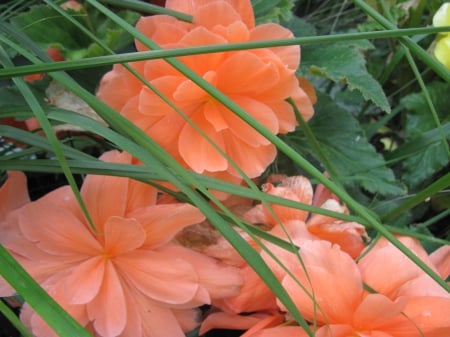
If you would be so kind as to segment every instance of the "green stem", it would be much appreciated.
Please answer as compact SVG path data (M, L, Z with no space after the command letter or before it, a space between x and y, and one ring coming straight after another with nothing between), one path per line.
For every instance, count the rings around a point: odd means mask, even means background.
M0 70L0 79L37 73L59 71L65 71L111 65L119 63L121 64L131 62L164 58L203 54L246 49L253 49L282 46L331 43L367 39L374 39L398 37L419 34L429 34L450 31L450 27L429 27L427 28L395 29L377 32L353 33L331 35L303 37L286 39L268 40L200 46L185 48L178 48L127 53L94 57L84 59L55 62L50 62L37 65L30 65L6 67ZM0 35L0 41L8 43L7 37Z

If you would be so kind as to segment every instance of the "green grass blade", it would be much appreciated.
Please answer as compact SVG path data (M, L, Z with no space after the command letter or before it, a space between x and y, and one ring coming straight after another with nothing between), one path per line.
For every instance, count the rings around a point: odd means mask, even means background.
M0 245L0 274L8 283L12 285L15 289L25 300L49 325L60 337L93 337L83 328L42 289L17 262L7 251L4 247Z

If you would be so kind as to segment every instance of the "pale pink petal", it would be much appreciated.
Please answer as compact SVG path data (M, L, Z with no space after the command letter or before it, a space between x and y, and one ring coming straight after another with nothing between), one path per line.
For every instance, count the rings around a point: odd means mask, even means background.
M145 232L145 243L146 247L150 247L154 248L167 243L179 232L184 228L191 225L202 222L205 218L203 214L198 209L191 205L178 203L178 204L157 205L155 206L140 209L130 214L130 217L136 218L140 223Z
M103 337L115 337L122 333L126 325L127 317L127 311L125 297L121 283L122 282L118 275L112 262L106 261L104 277L99 291L96 297L92 301L87 304L87 307L89 318L93 323L95 330Z
M198 289L198 277L192 265L182 259L182 257L174 258L159 252L138 250L115 258L114 262L120 270L121 275L136 288L147 296L154 300L169 304L182 304L191 300L195 295Z

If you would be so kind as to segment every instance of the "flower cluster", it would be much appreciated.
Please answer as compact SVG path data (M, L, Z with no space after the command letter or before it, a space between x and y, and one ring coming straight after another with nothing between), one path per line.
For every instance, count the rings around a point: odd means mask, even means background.
M182 228L204 221L204 217L199 210L187 203L158 204L157 191L149 185L119 177L87 176L80 191L92 221L91 225L81 210L69 186L65 186L51 192L34 202L27 202L23 174L13 172L1 192L2 204L8 209L2 209L1 236L0 243L10 251L27 271L81 324L101 337L126 336L182 336L199 324L200 313L198 308L215 300L238 294L242 281L235 268L174 243L172 239ZM23 320L36 336L53 337L51 329L26 305L21 314ZM101 159L109 162L131 163L131 156L114 151L105 153ZM4 283L0 288L0 295L9 296L13 291ZM13 199L8 198L14 188L17 197Z
M242 179L239 174L218 149L224 153L251 178L258 177L276 157L276 147L234 113L163 59L158 59L129 64L141 74L156 91L149 88L121 65L117 65L103 77L98 92L99 97L141 128L182 164L196 172L234 181ZM287 46L185 56L178 59L204 80L219 90L257 121L275 134L293 131L296 124L296 118L292 107L285 99L292 98L306 121L313 115L312 101L301 87L295 74L300 62L300 46ZM193 1L170 0L165 3L167 8L190 14L193 18L193 23L186 23L165 15L142 17L135 27L163 48L175 48L287 38L294 36L291 32L279 25L271 23L255 26L253 11L250 1L221 0ZM136 47L139 52L149 49L137 40ZM204 134L195 129L193 122ZM205 135L215 144L210 144Z
M241 221L266 234L259 239L240 229L235 229L269 267L311 330L310 334L294 320L294 316L228 241L215 230L198 208L163 193L150 184L124 177L86 175L80 190L83 208L69 186L63 186L32 202L28 196L25 175L20 172L8 172L8 179L0 188L0 243L63 308L95 337L184 337L186 333L198 328L200 336L215 328L244 330L242 337L304 336L333 337L450 337L450 296L440 285L384 237L372 241L363 225L348 220L349 211L339 198L322 185L313 186L306 176L270 176L262 187L263 192L307 207L293 208L274 203L258 203L242 197L228 196L224 203ZM149 60L130 64L148 83L141 82L125 66L117 65L102 78L97 96L141 128L185 167L197 173L239 183L243 181L230 159L250 178L259 178L276 156L274 145L192 80L165 60ZM177 59L275 135L294 131L297 122L291 100L305 121L312 117L314 97L307 85L294 75L300 63L300 46L287 46L184 56ZM190 24L165 15L141 17L136 28L164 49L287 38L292 37L292 32L276 24L256 25L250 0L167 0L165 7L192 15ZM399 235L399 240L425 264L444 279L450 275L450 246L444 246L429 255L416 239ZM26 303L21 310L21 319L35 337L50 337L56 334ZM102 154L101 160L112 163L137 164L130 154L113 150ZM0 278L0 296L10 296L15 291ZM141 42L135 41L138 52L149 49Z

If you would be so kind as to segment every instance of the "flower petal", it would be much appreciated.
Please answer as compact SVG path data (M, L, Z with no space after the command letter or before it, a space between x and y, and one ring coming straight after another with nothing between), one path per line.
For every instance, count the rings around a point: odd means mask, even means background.
M341 251L337 245L332 246L329 242L318 240L305 242L301 248L300 253L306 272L300 266L293 272L298 281L307 289L314 299L314 303L306 292L298 286L297 282L288 275L281 282L305 318L311 321L316 319L320 322L334 324L332 323L352 322L353 315L360 301L363 292L360 274L355 262L349 255Z
M44 201L36 201L25 206L21 211L19 216L20 228L27 239L36 243L39 248L48 253L60 256L68 256L73 255L90 256L101 251L101 247L85 224L81 223L73 214L62 208L55 208L54 204L49 204Z
M24 205L30 201L28 194L26 177L23 172L15 171L8 171L8 178L4 184L0 188L0 219L3 220L7 213L11 211Z
M127 319L127 313L125 296L121 282L113 264L109 261L106 261L104 278L97 296L90 302L87 305L88 314L89 318L93 323L95 330L103 337L115 337L122 333L125 327Z
M121 271L121 275L125 278L138 289L147 296L154 300L169 304L182 304L192 300L198 289L198 278L194 268L180 257L176 258L160 253L153 251L147 251L139 250L115 258L114 261Z
M75 267L65 280L65 295L69 303L74 304L85 304L92 300L97 295L103 281L103 277L105 270L105 259L101 256L97 256L86 261Z
M183 159L192 170L198 173L202 173L205 171L215 172L216 171L225 171L228 167L228 162L201 134L190 125L186 124L179 135L178 144L179 153ZM224 149L225 143L222 134L217 132L213 126L201 115L198 114L191 119L219 148Z
M136 218L140 223L146 233L144 234L146 247L150 247L154 248L167 243L180 231L184 228L191 225L202 222L205 218L203 214L198 209L191 205L187 204L169 204L165 205L158 205L140 209L130 214L130 217Z

